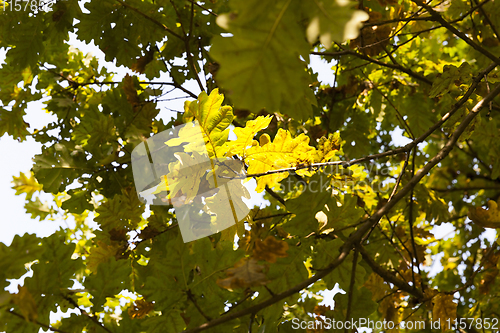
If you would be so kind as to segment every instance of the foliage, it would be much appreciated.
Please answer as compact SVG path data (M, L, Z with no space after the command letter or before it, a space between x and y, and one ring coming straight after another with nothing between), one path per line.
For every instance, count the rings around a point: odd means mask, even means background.
M500 319L499 249L497 230L500 226L500 98L500 4L498 0L409 1L397 0L345 1L301 0L258 1L128 0L55 1L50 8L15 9L10 1L1 1L0 46L7 54L0 70L0 133L22 141L29 137L42 144L42 152L34 156L32 172L13 177L17 196L26 193L26 211L32 218L71 220L73 224L44 239L31 234L17 235L9 246L0 243L0 330L7 332L37 332L41 329L62 332L289 332L296 321L356 320L426 322L424 332L434 332L430 322L458 323L463 319ZM243 221L219 233L186 244L182 240L173 206L152 205L149 211L137 197L131 167L131 151L156 133L195 120L200 124L210 157L242 161L269 205L255 206ZM209 185L204 169L198 175L178 173L172 184L158 183L157 194L167 190L180 197L186 183L193 194ZM24 120L29 102L43 101L45 110L58 119L35 130ZM126 75L111 72L105 63L68 45L69 39L95 44L105 55L105 60L122 67ZM321 82L311 66L312 55L331 62L334 83ZM165 112L174 93L187 97L184 110L173 115ZM227 214L216 201L198 203L205 213ZM188 134L165 144L196 150ZM336 294L325 306L323 292L337 286L345 292ZM436 231L446 225L451 232L446 238L436 238ZM180 154L170 169L177 170L186 156ZM408 145L394 139L401 130ZM307 332L326 331L313 325ZM491 324L484 332L498 331ZM18 287L12 279L23 279ZM50 316L60 310L63 317Z

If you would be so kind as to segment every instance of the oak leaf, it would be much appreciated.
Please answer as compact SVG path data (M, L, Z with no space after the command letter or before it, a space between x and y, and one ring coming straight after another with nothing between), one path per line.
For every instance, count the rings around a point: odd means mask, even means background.
M226 270L226 278L217 280L217 284L221 287L229 290L233 290L239 288L243 288L266 285L269 282L266 276L263 272L265 266L257 263L257 259L246 257L238 261L234 266L234 267Z
M186 101L184 105L185 112L182 119L186 122L197 120L201 128L207 151L210 157L224 156L224 151L219 151L228 139L229 131L228 127L232 122L234 118L233 112L231 106L221 106L224 99L224 94L219 94L218 89L213 89L209 96L204 92L200 93L196 101ZM183 140L190 143L189 137Z
M127 74L124 79L124 83L123 88L128 102L131 104L135 112L135 108L139 106L140 102L137 92L137 91L134 86L134 82L132 77L128 74Z
M273 141L271 142L270 137L266 134L261 135L260 140L260 145L253 146L247 150L245 161L249 166L247 172L250 174L263 173L268 171L297 166L302 163L311 163L313 160L314 148L309 146L309 138L303 133L292 139L290 132L280 128ZM257 180L256 192L261 192L265 189L266 185L273 188L278 182L288 177L288 172L282 172L259 177Z
M97 269L100 264L108 261L110 258L115 256L120 246L118 245L109 245L101 241L97 241L97 247L93 247L90 251L90 253L87 259L88 259L87 263L87 267L92 273L97 274Z
M287 257L288 255L286 252L289 247L285 241L279 240L272 236L268 236L263 242L258 238L255 242L255 246L253 250L253 257L258 260L264 260L271 263L275 263L278 257Z
M246 150L250 147L258 145L257 141L253 139L257 132L268 127L272 119L271 115L265 116L260 116L253 120L248 121L245 127L239 128L235 128L234 132L237 137L237 140L227 142L229 149L227 156L231 156L236 154L244 158L246 155Z
M26 193L26 200L30 200L35 192L42 190L42 185L38 183L32 172L28 178L25 174L21 172L19 177L13 176L13 181L11 182L15 185L11 187L16 190L16 195L23 194L21 193Z
M12 302L19 307L21 313L26 321L35 321L38 316L36 303L32 295L26 286L18 286L18 293L11 296Z
M471 207L469 210L468 217L476 224L484 228L500 228L500 211L498 205L500 202L500 198L497 202L491 200L487 202L488 210L481 207Z
M454 321L457 317L457 304L453 302L453 295L439 294L432 299L433 303L433 310L432 308L433 316L433 320L436 321L440 320L443 331L447 330L447 324L446 326L447 320Z
M130 318L133 319L142 319L146 317L154 308L154 304L143 299L142 299L135 301L132 306L128 308L128 313Z

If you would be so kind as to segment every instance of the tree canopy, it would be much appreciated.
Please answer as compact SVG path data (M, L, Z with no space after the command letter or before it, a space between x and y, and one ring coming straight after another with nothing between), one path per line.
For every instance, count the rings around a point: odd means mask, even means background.
M34 219L65 219L73 223L46 238L28 234L16 236L10 246L0 243L0 331L20 333L44 331L67 332L291 332L295 330L324 333L327 321L422 322L420 329L398 327L391 331L424 331L497 332L500 327L499 243L495 229L500 228L500 36L500 0L358 0L278 0L274 1L240 0L161 0L1 1L0 46L7 56L0 69L0 133L22 141L30 137L43 145L42 152L34 157L31 173L21 173L12 180L17 195L26 194L26 211ZM134 148L154 135L195 120L201 125L211 157L239 160L270 204L252 207L250 213L232 227L184 244L173 205L147 205L137 196L130 157ZM28 103L40 100L56 120L39 129L30 128L25 118ZM84 43L94 43L105 55L105 60L127 69L128 74L120 78L100 60L69 45L70 36ZM333 84L320 81L310 64L312 54L332 63ZM187 96L184 110L167 119L161 111L168 109L171 96ZM200 211L217 221L226 212L199 201ZM204 174L184 178L194 188L206 187L209 179ZM345 292L334 295L334 305L323 305L323 292L336 286ZM171 191L183 196L187 192L156 183L159 200ZM437 239L433 233L444 224L451 230L447 238ZM25 278L16 291L5 291L12 279ZM392 138L400 130L407 139L406 146ZM51 203L40 200L41 192L51 194ZM61 318L50 315L59 311L67 314Z

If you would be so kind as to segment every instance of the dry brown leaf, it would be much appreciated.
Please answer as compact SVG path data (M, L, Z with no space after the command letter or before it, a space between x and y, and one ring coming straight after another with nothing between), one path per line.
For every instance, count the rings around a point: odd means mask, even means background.
M233 268L227 269L226 272L227 278L223 279L218 279L217 284L221 287L229 290L233 290L239 288L245 288L249 287L265 285L268 281L267 277L263 272L265 266L258 264L256 259L252 258L245 257L236 263Z
M497 202L490 200L487 205L489 209L487 210L481 207L471 207L469 210L468 217L476 224L482 227L487 228L500 228L500 211L498 208L498 204L500 204L500 198Z
M289 249L288 244L284 241L278 240L272 236L268 236L263 242L259 239L255 240L255 245L253 251L253 257L258 260L263 260L267 261L271 263L275 263L278 257L286 257L287 255L286 251Z
M123 88L125 92L127 100L133 107L134 109L139 106L140 102L137 92L137 91L134 86L134 82L132 77L128 74L127 74L124 79L124 84Z
M133 319L142 319L146 317L154 308L154 304L143 299L142 299L135 301L132 306L128 308L128 313L130 318Z
M449 319L452 323L456 319L457 315L456 312L457 308L457 304L453 302L453 295L439 294L432 299L433 303L434 303L432 313L433 311L433 320L436 321L440 320L442 329L444 332L448 328L446 324Z

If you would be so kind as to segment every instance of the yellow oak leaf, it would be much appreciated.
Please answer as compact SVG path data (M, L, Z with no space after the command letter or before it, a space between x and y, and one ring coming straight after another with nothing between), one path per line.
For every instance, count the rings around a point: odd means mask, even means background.
M487 202L488 210L481 207L471 207L469 210L468 217L476 224L482 227L487 228L500 228L500 211L498 208L498 204L500 204L500 199L496 202L491 200Z
M245 257L238 261L234 266L234 267L226 270L226 278L217 280L217 284L221 287L229 290L233 290L239 288L244 288L264 285L269 282L263 271L266 266L258 264L256 259L247 257Z
M297 166L302 163L311 163L314 159L313 155L315 151L314 147L309 146L309 137L302 133L295 138L292 138L290 132L282 129L279 129L277 134L272 142L267 134L263 134L260 138L260 145L251 146L246 152L245 162L249 165L247 172L249 174L255 174L264 173L269 171ZM288 177L288 172L281 172L259 177L258 176L256 191L261 193L266 186L273 187L280 181Z
M23 194L21 193L26 193L26 200L30 200L35 192L42 190L42 185L38 183L32 172L29 178L25 174L21 172L19 177L13 176L13 181L11 182L15 185L12 188L16 190L16 195Z
M232 122L234 118L233 112L231 106L221 106L224 99L224 94L219 94L218 89L213 89L209 96L204 92L201 93L196 101L186 101L184 106L185 112L182 119L186 122L197 120L201 129L209 157L222 157L225 153L224 149L229 133L228 127ZM185 142L190 142L189 140Z
M26 286L18 286L18 293L11 296L12 302L19 307L21 313L26 321L35 321L38 316L36 303L33 297Z
M457 315L456 313L457 309L457 304L453 302L453 295L439 294L432 299L433 305L433 310L432 308L433 316L433 320L436 321L440 320L443 331L447 330L447 320L450 320L452 322L456 319Z
M128 313L130 318L133 319L142 319L146 317L154 308L154 304L143 299L142 299L135 301L132 306L128 308Z
M260 116L253 120L248 121L245 127L239 128L235 128L234 132L237 137L237 140L227 142L229 150L226 156L232 156L236 154L244 158L246 155L246 150L250 147L258 145L257 141L253 139L256 134L261 130L267 128L270 123L272 119L271 115L265 116Z
M285 241L278 240L272 236L268 236L263 242L258 238L255 242L255 246L253 250L253 257L258 260L263 260L267 261L271 263L275 263L278 257L285 257L289 254L286 253L289 247Z

